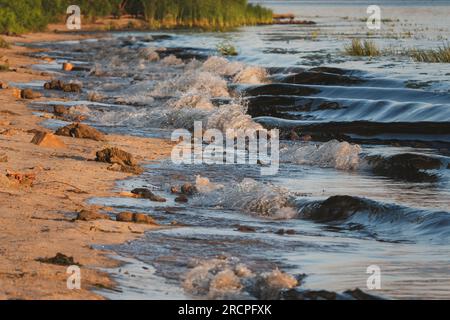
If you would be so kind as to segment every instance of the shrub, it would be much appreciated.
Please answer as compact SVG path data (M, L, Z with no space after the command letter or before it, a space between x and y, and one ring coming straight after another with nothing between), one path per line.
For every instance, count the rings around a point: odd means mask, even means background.
M348 55L355 56L370 56L368 57L378 56L382 53L381 52L373 41L367 40L362 41L358 39L353 39L351 45L345 47L345 51Z

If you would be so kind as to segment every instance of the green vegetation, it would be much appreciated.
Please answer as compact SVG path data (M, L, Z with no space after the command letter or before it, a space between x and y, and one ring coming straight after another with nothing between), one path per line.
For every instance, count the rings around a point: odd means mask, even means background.
M7 49L11 48L10 47L10 44L4 39L1 37L0 38L0 48Z
M418 62L437 63L450 63L450 47L448 44L444 44L443 46L436 49L423 50L415 49L411 50L411 56L414 60Z
M221 55L226 56L237 56L238 54L238 52L234 45L229 42L225 41L220 43L217 45L217 50Z
M48 23L65 21L67 6L74 4L79 5L84 19L92 21L100 17L119 17L123 15L131 15L143 19L149 28L160 28L193 27L212 30L220 30L245 25L267 24L272 23L273 17L272 11L259 5L249 4L247 0L94 0L8 0L0 0L0 33L7 34L18 34L31 31L40 31L45 29Z
M349 45L345 47L345 51L348 55L355 56L368 56L370 57L377 56L381 55L381 52L373 41L367 40L362 41L358 39L353 39L351 45Z

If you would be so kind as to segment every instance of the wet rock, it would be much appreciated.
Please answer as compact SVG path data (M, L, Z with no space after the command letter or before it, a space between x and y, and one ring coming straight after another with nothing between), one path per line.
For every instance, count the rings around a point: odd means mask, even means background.
M30 89L25 89L23 90L22 90L20 95L22 99L37 99L42 97L42 95L41 94Z
M56 136L50 133L43 132L39 132L37 133L36 133L31 142L32 143L42 147L53 148L65 148L67 147L64 142L63 142Z
M73 64L66 62L67 63L63 63L62 68L63 71L72 71L74 67Z
M314 72L324 73L328 73L342 75L343 75L348 73L352 71L338 68L330 67L317 67L309 70L309 71Z
M59 80L53 80L44 84L44 88L47 90L58 90L66 92L71 92L80 93L82 90L82 85L77 83L64 83L63 81Z
M120 171L123 172L137 174L141 174L144 170L138 166L133 156L129 153L114 147L112 148L107 148L96 153L96 162L102 162L109 163L115 165L120 165ZM119 166L114 166L117 168Z
M108 214L99 213L95 211L91 210L83 210L79 213L78 214L76 220L85 221L105 220L110 220L110 218Z
M59 80L51 80L51 81L44 84L44 88L47 90L62 90L63 84L63 82Z
M185 195L182 195L178 196L175 200L175 202L180 203L188 203L189 201L187 196Z
M281 81L285 83L298 84L302 84L325 85L343 85L341 86L359 84L363 82L361 79L354 77L336 74L329 73L317 72L306 71L298 74L287 76Z
M300 213L301 218L321 223L326 223L344 221L359 212L369 212L373 213L380 212L384 208L374 202L369 200L356 197L346 196L333 196L324 201L320 201L312 203L304 207Z
M296 233L296 231L291 229L287 230L283 229L281 229L277 231L276 234L281 235L295 235Z
M432 173L427 173L426 170L436 170L442 168L442 162L438 159L425 155L405 153L407 154L400 154L388 157L376 156L365 157L375 174L377 174L399 179L403 179L411 181L432 180L436 178Z
M320 90L313 88L302 86L290 84L268 84L264 85L253 86L246 88L242 93L247 96L273 95L281 95L302 96L306 96L316 94L320 92Z
M151 191L148 189L142 188L138 188L133 190L132 189L131 193L136 195L140 198L145 199L147 199L154 202L164 202L168 201L164 198L156 195Z
M63 91L66 92L80 93L82 90L82 88L80 84L72 83L68 84L64 84L62 88Z
M323 290L311 290L292 289L280 293L280 300L307 300L311 301L324 300L382 300L382 298L376 296L370 295L364 292L359 289L351 290L345 292L341 294L334 292Z
M197 187L190 183L185 183L181 188L182 195L183 194L187 196L191 196L197 193L198 193Z
M43 263L56 265L63 266L70 266L77 265L75 266L80 266L82 265L76 262L75 262L73 257L66 256L66 255L61 253L57 253L55 257L47 258L37 258L36 261Z
M8 83L6 82L4 82L0 81L0 89L8 89L9 87Z
M53 113L58 116L62 116L66 115L69 111L68 110L65 106L57 105L53 107Z
M82 124L78 123L73 124L69 125L59 129L56 131L56 135L84 139L89 139L97 141L105 141L105 135L101 132L87 125Z
M248 226L238 226L237 229L237 231L245 233L252 233L256 232L256 229L252 227Z
M140 213L122 212L123 213L119 213L116 217L116 220L119 222L136 223L154 225L158 225L153 218L145 214Z

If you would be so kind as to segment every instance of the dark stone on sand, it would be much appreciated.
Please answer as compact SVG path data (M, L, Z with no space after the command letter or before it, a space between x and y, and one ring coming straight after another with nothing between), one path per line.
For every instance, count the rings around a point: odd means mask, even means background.
M56 135L84 139L89 139L97 141L105 141L105 135L101 132L87 125L82 124L78 123L73 124L69 125L59 129L56 131Z
M42 95L41 94L30 89L25 89L21 91L21 98L24 99L37 99L42 97Z
M147 215L142 213L141 213L121 212L123 213L119 213L116 217L117 222L137 223L142 224L157 225L157 224L154 219Z
M278 95L304 96L306 96L320 93L320 90L313 88L305 86L292 84L266 84L264 85L251 86L243 90L243 94L246 96L273 95L271 96Z
M105 220L110 220L110 218L108 214L104 214L91 210L82 210L78 215L76 219L76 220L85 221Z
M189 200L187 196L183 194L179 196L175 199L175 202L180 203L188 203Z
M343 86L348 85L354 85L359 84L363 82L361 79L354 77L336 74L331 73L315 72L308 71L297 74L286 76L281 82L285 83L296 84L301 84L324 85L339 85Z
M100 162L111 163L109 164L117 165L117 169L111 168L110 166L109 170L114 171L119 171L129 173L137 174L141 174L144 170L139 166L138 166L133 156L129 153L117 148L113 147L114 148L107 148L96 153L96 157L95 161Z
M164 202L168 201L164 198L156 195L151 191L148 189L142 188L138 188L133 190L130 192L136 195L140 198L147 199L154 202Z
M56 265L63 266L72 266L77 265L75 266L80 266L82 265L76 262L75 262L73 257L70 257L65 255L61 253L57 253L55 257L47 258L37 258L36 261L43 263Z

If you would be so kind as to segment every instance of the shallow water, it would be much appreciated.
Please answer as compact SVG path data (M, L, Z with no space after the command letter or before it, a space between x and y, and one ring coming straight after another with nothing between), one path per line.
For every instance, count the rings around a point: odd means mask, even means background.
M296 12L304 19L318 21L317 26L293 25L250 27L220 34L183 32L146 34L142 33L119 33L106 40L64 43L47 54L61 60L80 61L93 71L72 73L85 87L83 95L67 95L76 101L35 104L32 108L48 110L53 103L73 107L72 113L89 115L88 123L108 132L146 136L169 137L174 128L192 128L194 119L223 129L257 127L261 124L278 127L288 135L283 135L281 166L278 175L261 178L259 166L177 165L167 161L149 165L142 176L118 183L117 189L127 191L140 187L150 188L169 200L164 204L155 204L146 200L122 198L92 199L92 203L113 207L120 211L147 212L166 226L176 221L180 227L150 232L139 240L109 248L130 259L133 279L116 272L121 292L104 292L109 298L198 298L187 287L194 266L216 259L237 259L258 276L278 268L292 275L307 274L301 288L341 292L358 287L366 291L367 267L378 264L382 273L382 290L369 292L389 298L450 298L450 170L446 169L450 161L450 64L415 63L409 57L351 58L341 52L353 37L372 37L380 46L437 47L449 33L450 2L446 1L420 2L383 2L384 17L389 20L381 31L368 34L363 21L367 5L366 1L303 2L296 4L279 1L269 3L279 12ZM169 189L187 182L195 183L197 176L209 178L206 190L192 198L188 204L178 204ZM236 44L241 54L230 62L219 60L207 65L203 61L216 54L215 46L226 38ZM185 61L171 58L162 62L148 62L144 56L153 51L140 49L166 47ZM312 142L289 141L289 131L296 127L312 136ZM250 291L242 289L231 297L256 298ZM267 68L268 80L263 77L260 69L245 69L250 65ZM360 144L360 149L341 144L333 138ZM60 127L64 122L50 120L45 123L52 128ZM414 160L426 164L426 169L416 169ZM52 71L55 65L41 65L41 69ZM202 61L188 62L186 56L193 56ZM320 73L321 79L311 78L311 73ZM55 98L60 96L55 92L45 92ZM235 98L241 93L248 102ZM318 66L338 69L311 69ZM276 87L266 86L266 82L276 83Z

